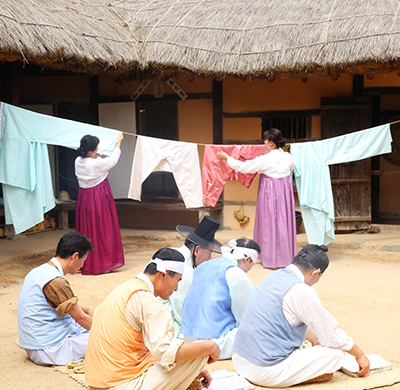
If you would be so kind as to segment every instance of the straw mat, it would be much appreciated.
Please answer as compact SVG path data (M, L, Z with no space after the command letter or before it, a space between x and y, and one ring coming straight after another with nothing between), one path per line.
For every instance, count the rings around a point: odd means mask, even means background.
M69 362L67 365L63 366L53 366L55 370L56 371L69 375L72 379L79 383L82 387L88 388L87 384L86 386L85 375L84 370L80 370L84 372L78 373L74 372L74 368L72 364L72 367ZM84 363L82 365L84 368Z
M394 369L386 371L370 374L362 378L348 376L340 371L334 372L332 379L328 382L303 385L298 385L285 389L298 390L367 390L381 387L390 386L396 383L400 383L400 369L395 367L392 368ZM75 374L72 369L67 368L67 366L54 366L55 370L68 375L82 386L88 388L85 381L85 374ZM207 366L207 369L211 372L222 370L235 371L231 360L223 360ZM277 389L256 386L256 390L263 390L268 389L275 390Z
M394 384L400 382L400 369L394 368L391 370L385 371L368 375L362 378L348 376L340 371L334 372L332 379L328 382L293 386L285 389L298 390L364 390L393 385ZM235 371L231 360L223 360L207 366L207 369L211 372L222 370L224 369L228 371ZM277 389L255 386L255 389L260 390L268 389L275 390Z

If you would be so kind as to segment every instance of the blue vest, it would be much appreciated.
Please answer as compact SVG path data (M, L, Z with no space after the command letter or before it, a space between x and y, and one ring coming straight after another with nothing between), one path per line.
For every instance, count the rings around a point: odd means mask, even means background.
M302 345L307 329L307 325L293 326L289 323L284 315L282 307L282 301L285 294L292 286L303 281L289 269L281 269L266 276L259 286L256 292L250 300L245 310L233 347L233 351L244 357L248 360L257 365L265 367L276 365L284 360L296 349Z
M45 284L57 277L63 276L58 269L46 263L30 271L25 278L18 302L18 317L19 345L24 348L33 350L50 348L55 346L67 336L78 332L77 328L71 323L72 317L68 314L64 317L59 316L55 309L48 304L42 290Z
M181 333L188 336L207 339L217 338L225 334L236 326L236 321L231 310L231 301L229 289L226 281L225 274L226 270L237 265L233 260L223 257L204 262L198 266L194 272L193 280L188 292L183 303L182 312L182 322Z

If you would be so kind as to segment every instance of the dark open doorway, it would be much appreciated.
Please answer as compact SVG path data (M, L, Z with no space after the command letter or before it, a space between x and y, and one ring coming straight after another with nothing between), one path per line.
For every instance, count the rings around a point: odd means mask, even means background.
M173 140L178 140L178 122L177 101L173 100L153 100L151 101L142 101L138 102L138 132L142 135L159 138ZM179 192L174 179L172 173L168 172L153 172L145 181L142 186L142 201L159 201L166 200L170 202L180 200Z

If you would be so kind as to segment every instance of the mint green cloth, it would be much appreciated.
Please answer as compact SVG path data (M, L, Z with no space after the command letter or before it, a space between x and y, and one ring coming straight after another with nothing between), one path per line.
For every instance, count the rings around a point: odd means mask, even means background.
M4 103L0 103L0 179L3 189L6 224L13 224L16 235L44 220L44 214L55 206L47 144L56 145L76 149L80 146L80 140L84 135L89 134L97 136L100 140L99 153L110 155L114 149L120 132L118 131L37 113Z
M391 141L390 124L376 127L320 141L291 144L290 151L295 161L296 165L294 172L303 220L309 244L326 245L335 240L334 229L334 204L330 176L329 165L355 161L391 152Z

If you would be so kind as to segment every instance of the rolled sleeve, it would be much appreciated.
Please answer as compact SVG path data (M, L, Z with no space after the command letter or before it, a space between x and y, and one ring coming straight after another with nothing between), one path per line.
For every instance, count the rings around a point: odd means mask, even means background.
M77 297L73 297L62 303L58 306L57 305L56 311L61 317L65 317L65 316L72 307L78 302L78 298Z
M176 364L176 355L179 348L180 348L184 341L182 339L174 338L171 342L168 349L161 355L161 359L159 360L163 370L167 372L174 368Z
M57 277L46 284L43 288L43 292L49 305L54 308L55 308L58 314L63 317L66 315L70 308L78 302L78 297L75 296L68 282L65 278L61 277Z

